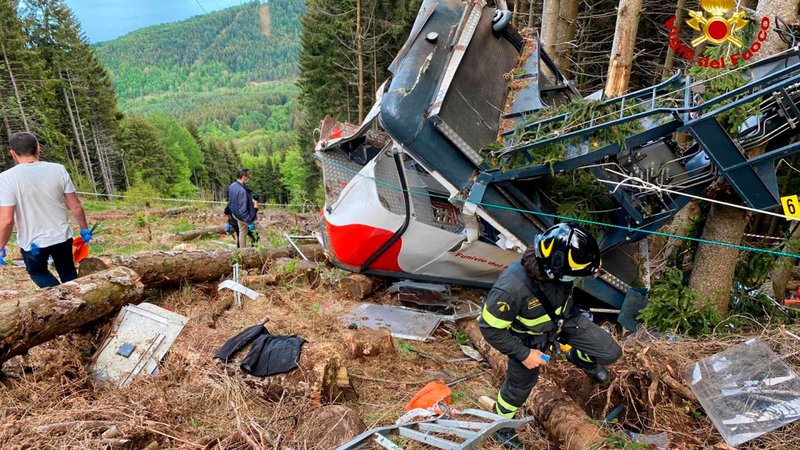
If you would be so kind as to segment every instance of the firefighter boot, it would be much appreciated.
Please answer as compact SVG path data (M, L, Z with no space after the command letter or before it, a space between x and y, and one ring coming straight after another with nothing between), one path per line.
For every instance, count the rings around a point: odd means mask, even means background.
M505 428L498 430L495 434L495 438L504 448L514 450L520 450L525 448L522 443L518 438L516 434L516 430L512 428Z
M605 367L594 362L592 362L588 356L573 347L567 354L567 359L572 363L581 369L595 382L604 386L609 384L611 376Z

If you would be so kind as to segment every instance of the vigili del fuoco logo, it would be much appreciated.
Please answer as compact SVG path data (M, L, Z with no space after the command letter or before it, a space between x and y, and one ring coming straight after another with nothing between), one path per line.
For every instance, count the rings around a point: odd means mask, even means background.
M740 49L735 53L714 59L707 57L701 57L697 59L697 64L702 67L708 67L714 69L719 69L736 67L739 63L749 61L761 48L762 44L767 38L771 23L769 17L763 17L760 22L760 28L754 41L747 46L737 34L748 24L744 11L735 10L734 0L701 0L700 5L703 11L689 11L690 19L685 21L692 29L697 31L701 34L692 40L690 44L685 43L679 36L679 25L675 16L671 17L666 23L669 34L669 46L675 51L677 55L689 61L693 61L695 57L695 48L705 43L712 45L719 45L727 42Z

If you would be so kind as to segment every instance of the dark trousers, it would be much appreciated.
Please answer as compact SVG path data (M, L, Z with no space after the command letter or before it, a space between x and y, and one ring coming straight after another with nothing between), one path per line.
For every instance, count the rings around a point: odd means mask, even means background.
M53 274L48 270L48 258L52 256L56 270L62 283L65 283L76 279L78 276L73 259L73 239L71 238L63 243L44 248L40 248L38 254L34 256L28 251L22 250L22 254L26 269L32 280L39 288L44 288L56 286L60 284Z
M622 350L619 344L605 331L582 315L575 318L568 320L563 327L561 336L562 340L571 345L584 361L589 358L592 363L603 365L611 364L620 358L622 354ZM499 392L496 412L501 415L510 418L525 402L538 379L539 369L530 370L525 367L522 362L510 356L508 362L507 376ZM529 347L544 351L547 344L546 337L517 334Z

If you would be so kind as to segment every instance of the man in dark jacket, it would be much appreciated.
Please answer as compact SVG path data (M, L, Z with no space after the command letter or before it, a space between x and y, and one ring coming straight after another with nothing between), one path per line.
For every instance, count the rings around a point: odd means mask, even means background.
M225 228L227 233L231 235L236 242L239 248L239 231L238 220L235 218L233 216L228 205L227 204L223 211L226 218L226 223ZM249 230L248 235L252 242L256 243L260 240L260 236Z
M262 236L267 236L267 231L257 220L257 210L255 207L250 189L246 185L250 177L249 169L239 169L237 176L237 181L231 184L228 193L228 207L233 217L237 220L237 224L239 229L239 247L243 248L247 247L247 237L249 232L256 230Z
M611 379L604 366L614 362L622 356L621 348L610 335L579 312L571 301L574 277L596 276L600 266L600 254L597 242L589 233L576 225L565 223L554 226L536 237L533 244L522 257L501 274L487 297L479 322L480 329L487 342L508 357L507 377L499 392L495 409L498 415L511 419L527 399L538 378L539 368L549 361L548 351L563 343L572 347L566 355L568 360L579 367L596 382L606 385ZM497 438L508 448L523 448L512 428L497 431Z

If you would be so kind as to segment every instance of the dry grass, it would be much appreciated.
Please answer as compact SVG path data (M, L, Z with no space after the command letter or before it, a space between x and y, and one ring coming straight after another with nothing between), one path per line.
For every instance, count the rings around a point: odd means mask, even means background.
M256 302L245 299L243 307L224 308L232 302L229 293L218 294L214 286L187 286L171 291L149 292L147 300L189 317L189 322L155 377L141 378L125 389L96 385L87 372L91 358L102 341L110 321L102 320L31 350L28 360L14 358L4 366L8 378L0 380L0 448L144 448L154 442L161 448L219 448L231 449L274 448L312 449L324 447L299 431L315 405L307 398L284 396L269 399L235 367L222 367L210 358L223 342L242 329L268 317L267 327L273 334L298 334L312 343L328 342L344 355L347 329L336 317L353 306L334 286L343 272L327 268L310 282L302 273L280 285L261 289L262 296ZM722 440L697 404L686 400L661 381L654 381L644 366L643 360L658 373L668 373L680 381L685 365L743 341L747 337L735 335L702 340L681 339L677 342L626 340L624 358L612 367L616 380L605 390L591 384L579 370L562 361L552 363L542 375L554 380L595 419L600 420L616 405L624 402L626 410L612 429L626 428L645 433L668 432L674 448L715 448ZM343 397L335 400L357 412L368 428L390 424L403 414L406 402L430 379L443 376L458 378L477 375L453 387L453 405L457 408L479 408L478 397L496 395L497 381L476 362L448 363L443 361L463 356L447 325L437 330L437 339L432 343L398 342L396 354L344 360L359 398ZM198 228L222 222L225 218L215 210L194 210L178 216L149 221L145 227L137 226L141 211L91 212L105 216L97 249L107 253L159 249L159 236L189 224ZM775 327L757 334L793 367L800 366L799 340ZM799 426L786 426L741 448L800 449ZM316 219L278 211L264 215L275 231L304 233L313 230ZM22 292L35 289L22 268L0 269L0 287ZM555 449L539 426L531 424L520 433L531 450ZM228 235L190 243L198 248L217 247L233 241ZM112 425L120 432L116 438L102 437ZM458 295L476 300L479 293L463 290ZM380 294L373 301L393 302L386 294ZM489 441L481 449L500 449ZM318 428L331 424L313 424Z

